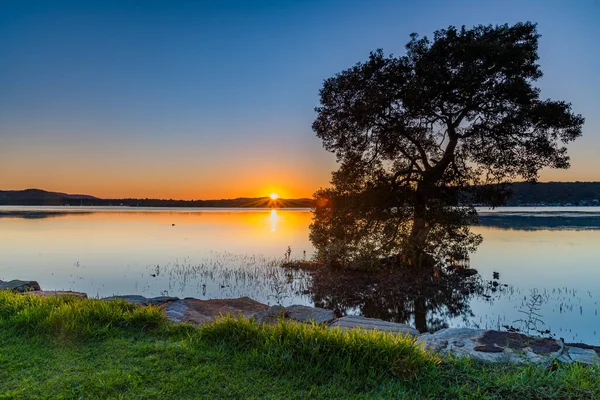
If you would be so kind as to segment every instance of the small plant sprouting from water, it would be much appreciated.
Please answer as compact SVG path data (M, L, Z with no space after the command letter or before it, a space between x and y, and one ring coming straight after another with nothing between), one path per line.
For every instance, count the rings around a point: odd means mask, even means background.
M284 254L284 261L285 263L289 263L291 259L291 255L292 249L291 251L291 246L288 246L286 252Z
M543 317L540 313L544 300L542 295L533 291L532 291L528 301L527 299L525 303L526 310L519 310L517 311L525 315L525 317L514 321L513 323L520 323L521 327L519 329L512 326L504 326L507 330L515 332L521 332L527 334L535 333L545 335L550 335L551 331L548 329L541 329L545 324L542 319Z
M288 293L289 290L286 283L285 283L280 280L273 280L270 285L270 288L273 294L272 293L266 297L274 299L277 305L282 305L283 300L290 297Z

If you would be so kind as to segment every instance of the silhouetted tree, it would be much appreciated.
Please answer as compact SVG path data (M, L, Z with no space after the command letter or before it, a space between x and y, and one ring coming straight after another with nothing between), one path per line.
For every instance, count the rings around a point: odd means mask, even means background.
M433 265L432 261L450 258L465 259L482 240L468 229L477 219L477 212L468 204L479 203L494 206L503 204L509 194L506 184L518 179L535 182L542 167L569 168L569 160L564 145L580 136L584 118L571 112L571 105L565 101L540 100L540 90L532 84L543 75L537 63L538 36L535 23L519 23L512 26L477 26L471 29L451 27L435 32L433 40L413 34L406 47L406 55L400 57L386 56L381 49L371 53L369 59L326 80L320 92L320 102L313 128L327 150L336 154L340 167L333 175L331 188L319 190L316 194L316 208L311 229L311 239L321 260L349 265L372 266L385 256L389 262L416 266Z

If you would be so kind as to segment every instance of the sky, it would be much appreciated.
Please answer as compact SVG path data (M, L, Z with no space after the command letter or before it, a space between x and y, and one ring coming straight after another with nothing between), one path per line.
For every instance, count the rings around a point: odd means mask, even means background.
M324 150L311 128L323 80L367 58L370 51L383 47L384 52L401 55L411 32L432 36L433 31L453 25L499 24L529 21L538 22L540 63L544 76L538 83L543 97L569 101L586 119L583 136L568 147L573 162L570 171L543 170L541 181L600 181L600 46L600 0L554 1L332 1L151 1L58 1L0 0L0 190L33 188L106 197L200 199L265 196L273 192L288 198L306 197L329 184L330 173L337 168L334 156Z

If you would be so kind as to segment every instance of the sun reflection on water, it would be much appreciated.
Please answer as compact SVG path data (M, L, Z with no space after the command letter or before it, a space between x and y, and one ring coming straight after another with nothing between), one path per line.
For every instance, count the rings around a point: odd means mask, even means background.
M270 214L269 218L271 222L271 232L276 232L277 226L278 217L277 212L275 209L272 209Z

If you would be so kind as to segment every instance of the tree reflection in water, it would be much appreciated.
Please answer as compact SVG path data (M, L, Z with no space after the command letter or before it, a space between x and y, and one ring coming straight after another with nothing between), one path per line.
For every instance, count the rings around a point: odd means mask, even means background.
M413 324L421 332L432 332L448 327L447 319L457 317L473 317L469 302L473 295L480 295L489 298L487 291L495 289L483 281L475 269L460 267L456 268L445 267L432 274L415 275L399 270L374 273L339 270L323 267L319 268L316 264L298 263L292 268L300 268L304 265L312 265L312 278L308 284L307 293L311 295L315 306L334 310L337 315L356 314L388 321Z

